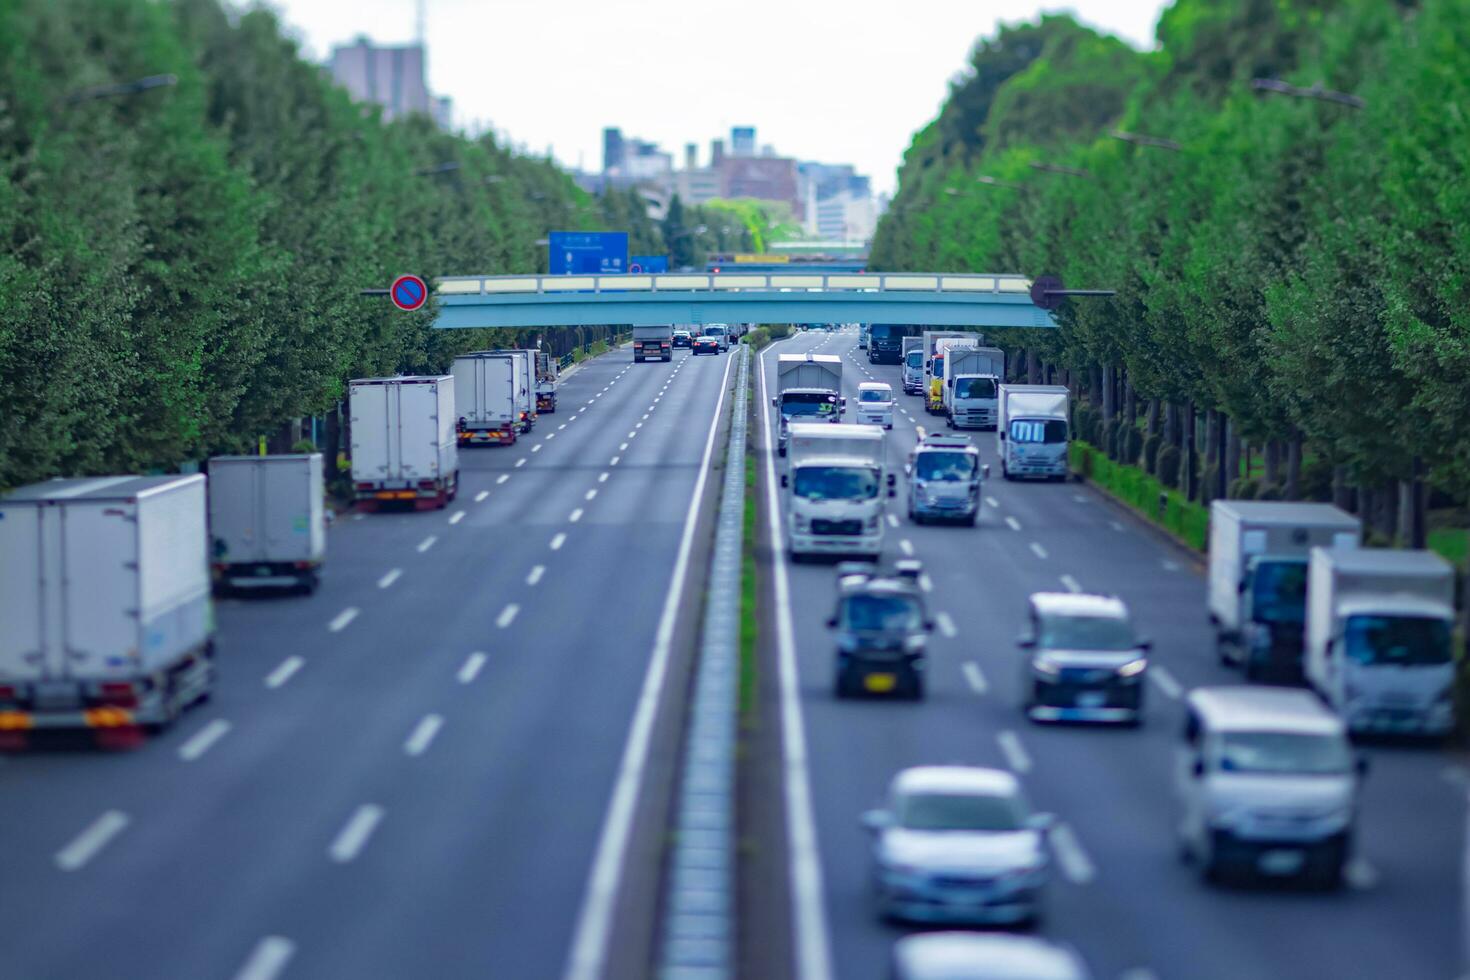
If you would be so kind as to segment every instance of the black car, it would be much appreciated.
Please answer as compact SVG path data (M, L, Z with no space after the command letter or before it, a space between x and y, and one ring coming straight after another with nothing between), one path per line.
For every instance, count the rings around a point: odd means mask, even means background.
M690 348L692 345L692 334L687 331L675 331L672 336L672 348Z
M923 595L917 584L921 568L917 561L899 561L892 575L878 574L876 566L866 563L846 563L838 567L838 593L836 609L826 625L834 631L837 645L834 688L837 698L866 695L892 695L918 700L924 697L924 669L927 639L934 626L927 616Z
M1030 596L1027 632L1020 638L1022 709L1032 721L1141 723L1143 718L1145 679L1151 643L1136 636L1126 605L1116 597L1084 594L1042 592Z
M714 354L720 354L719 340L716 336L700 335L692 339L691 354L696 355L703 353Z

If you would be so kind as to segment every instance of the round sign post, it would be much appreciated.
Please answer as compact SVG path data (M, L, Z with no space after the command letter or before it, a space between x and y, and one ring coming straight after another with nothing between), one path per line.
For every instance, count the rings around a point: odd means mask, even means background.
M642 272L642 266L637 263L631 263L628 270L630 274L637 274Z
M420 309L427 301L429 292L426 283L421 277L409 274L397 276L390 287L389 294L394 305L407 313Z

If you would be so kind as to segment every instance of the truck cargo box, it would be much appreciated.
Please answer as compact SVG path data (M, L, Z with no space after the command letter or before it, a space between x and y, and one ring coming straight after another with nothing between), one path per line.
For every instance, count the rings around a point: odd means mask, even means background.
M326 548L323 458L320 453L283 455L215 457L209 461L208 478L209 528L212 567L218 584L243 588L293 586L309 591L315 589Z
M352 462L352 478L357 499L370 502L399 501L444 507L457 491L458 464L453 375L357 379L349 382Z

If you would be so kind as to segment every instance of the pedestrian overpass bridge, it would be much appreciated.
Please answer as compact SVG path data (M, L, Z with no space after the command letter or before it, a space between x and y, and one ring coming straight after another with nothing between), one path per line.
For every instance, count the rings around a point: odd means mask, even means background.
M532 275L443 277L435 282L439 313L433 326L440 329L598 325L643 326L714 323L882 323L945 326L1056 328L1051 312L1055 296L1066 293L1055 280L1032 280L1019 275L925 273L867 273L783 271L606 275Z

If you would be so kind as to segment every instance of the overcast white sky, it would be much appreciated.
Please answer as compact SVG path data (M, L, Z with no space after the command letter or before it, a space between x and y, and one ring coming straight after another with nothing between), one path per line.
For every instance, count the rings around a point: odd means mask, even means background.
M1152 45L1154 24L1168 0L1074 0L1057 4L1035 0L911 0L901 3L860 0L747 0L669 3L623 0L425 0L431 89L453 99L457 126L487 125L537 153L550 149L563 164L600 170L602 127L620 125L625 135L654 140L681 159L685 142L697 142L704 162L711 138L726 137L732 125L754 124L760 144L773 144L779 154L834 163L851 162L874 179L875 190L892 191L897 167L914 131L933 117L976 38L994 33L997 23L1029 19L1041 11L1072 10L1086 22L1144 48ZM324 61L332 46L363 33L379 43L402 43L415 37L416 0L272 0L311 58Z

